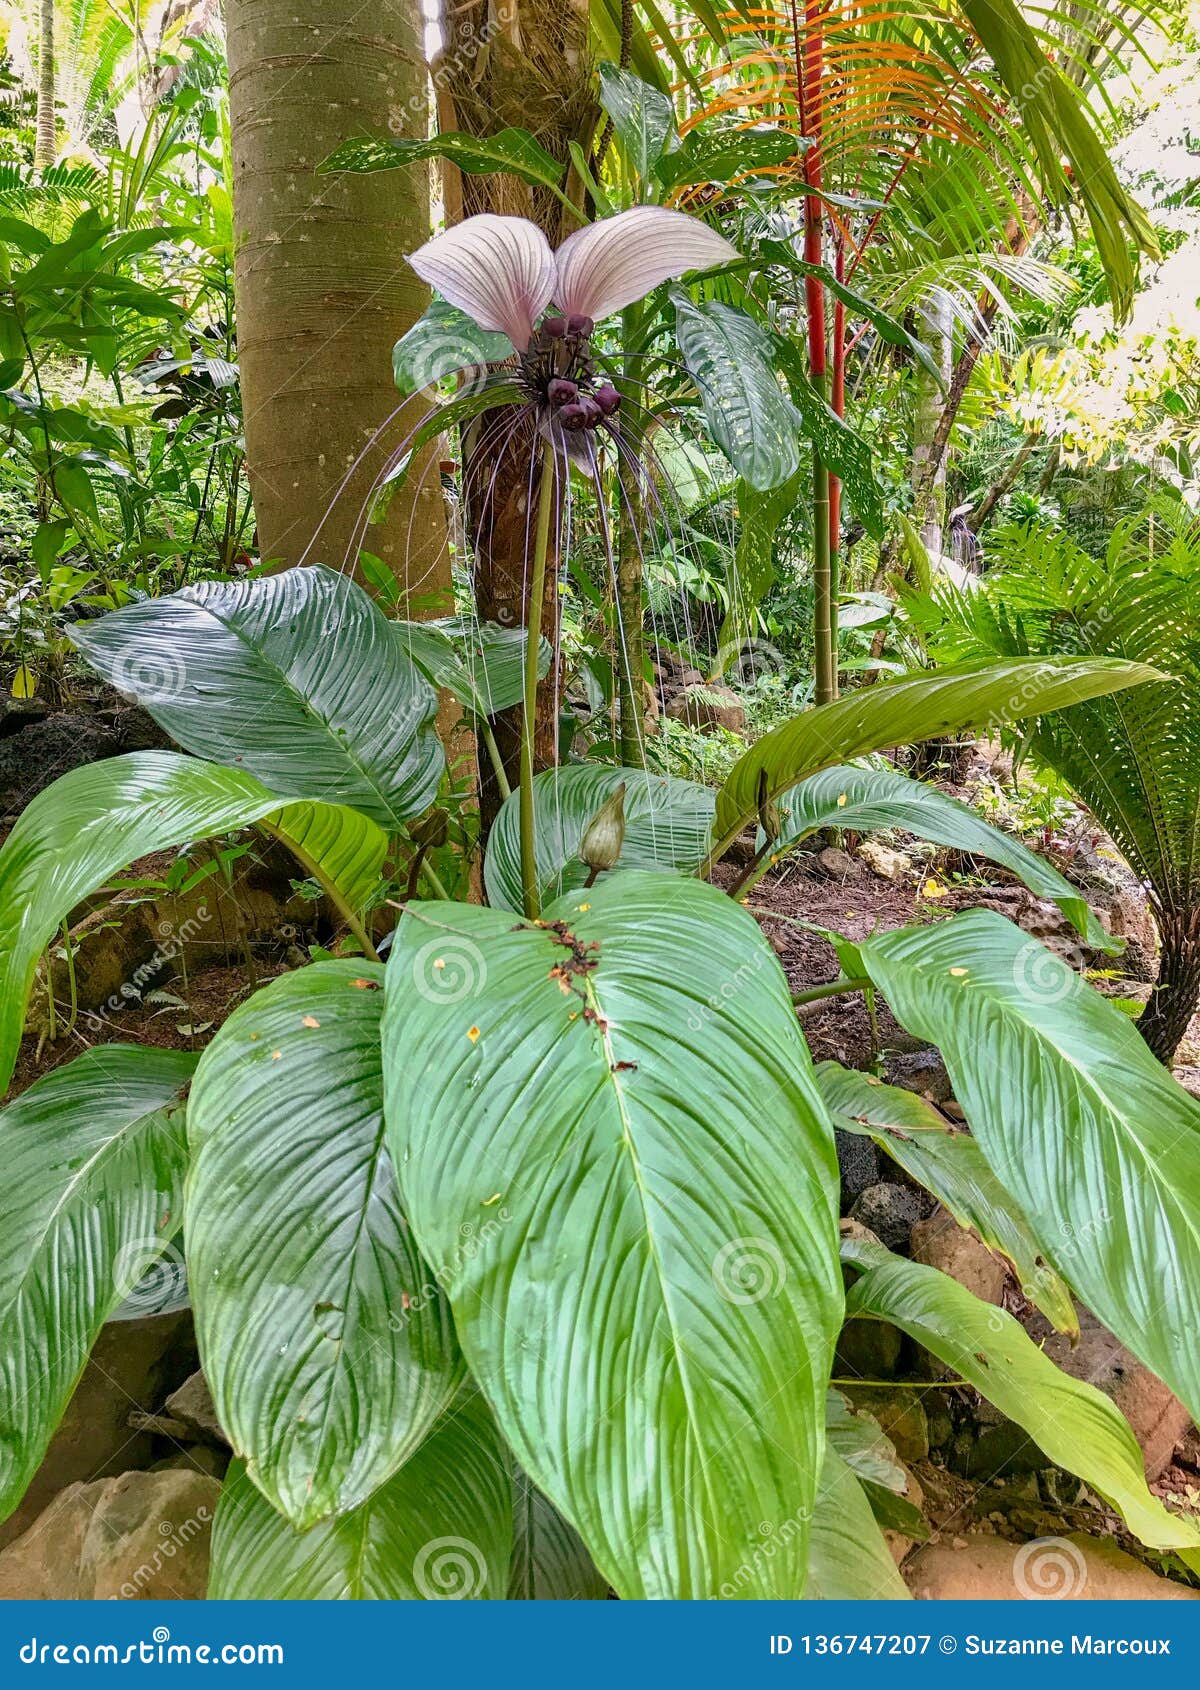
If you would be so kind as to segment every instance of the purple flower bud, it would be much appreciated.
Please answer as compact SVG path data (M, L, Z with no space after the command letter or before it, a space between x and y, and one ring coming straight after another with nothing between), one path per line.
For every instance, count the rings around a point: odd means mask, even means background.
M601 419L603 415L601 408L594 398L588 395L582 395L579 402L585 413L584 427L594 429Z
M610 417L618 411L621 403L621 397L617 390L610 384L606 383L597 388L593 396L595 401L604 417Z
M568 332L568 322L563 316L549 316L542 322L542 331L545 336L552 340L562 339Z
M549 382L547 389L547 397L550 404L555 407L560 407L576 399L578 395L578 384L572 380L556 377Z
M579 313L573 313L566 319L566 330L571 337L586 338L591 335L595 327L594 319Z
M563 427L571 431L577 431L587 426L588 418L588 410L584 403L572 402L563 406L558 412L558 417Z

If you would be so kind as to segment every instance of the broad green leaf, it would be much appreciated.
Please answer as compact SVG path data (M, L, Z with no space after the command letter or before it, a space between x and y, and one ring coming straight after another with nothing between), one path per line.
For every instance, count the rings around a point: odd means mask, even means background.
M610 1590L606 1580L599 1574L577 1532L518 1468L513 1474L513 1547L508 1600L604 1600Z
M1055 902L1092 949L1116 955L1122 948L1093 913L1081 893L1042 858L978 816L976 812L932 786L891 771L842 767L825 770L793 787L778 800L784 829L775 844L775 851L785 849L814 832L832 825L862 831L897 827L929 841L987 858L1014 873L1036 896Z
M433 158L448 158L462 170L471 174L490 174L498 172L517 176L534 185L557 189L563 175L563 168L525 128L509 127L483 139L463 132L448 132L428 140L360 137L345 142L318 166L319 172L369 172L391 169Z
M434 299L418 322L396 343L393 352L393 371L396 387L402 395L410 395L451 375L505 361L515 355L512 343L505 334L482 329L463 311L441 299Z
M712 790L685 779L657 776L642 770L583 763L544 771L534 779L536 861L543 899L584 886L589 871L576 855L587 824L620 784L625 784L625 836L618 868L694 872L705 857L713 809ZM523 911L520 853L519 792L503 804L488 837L484 874L488 901L494 908Z
M482 385L473 384L445 402L433 405L423 421L411 436L409 448L384 479L378 491L381 499L392 496L403 487L414 464L421 464L423 449L448 430L458 427L484 412L518 405L524 402L522 391L511 378L501 374L491 374Z
M1171 1514L1147 1488L1141 1450L1129 1425L1110 1399L1090 1385L1070 1378L1052 1363L1012 1316L979 1298L940 1270L900 1258L870 1241L843 1239L842 1257L864 1271L847 1296L847 1315L864 1314L893 1322L964 1378L1005 1415L1021 1426L1052 1463L1076 1474L1117 1509L1131 1531L1151 1548L1194 1550L1200 1547L1200 1529L1194 1521Z
M334 960L285 974L237 1009L206 1048L190 1095L188 1133L193 1159L187 1186L187 1258L201 1357L219 1418L259 1490L299 1529L358 1506L411 1455L452 1398L462 1372L446 1302L433 1272L420 1259L401 1209L395 1176L383 1143L380 1031L383 973L379 966Z
M365 592L349 579L322 568L297 568L251 581L201 584L159 599L142 600L72 630L73 642L116 689L134 696L180 745L196 754L249 770L280 796L347 804L392 831L428 807L436 792L445 761L434 727L438 703L433 689L405 655L402 638Z
M807 1560L806 1528L822 1457L826 1382L843 1299L831 1252L838 1183L831 1136L779 963L747 912L707 884L655 874L623 873L546 907L538 924L516 921L510 912L449 903L413 905L400 925L387 968L384 1021L385 1114L408 1217L426 1258L441 1260L469 1228L479 1247L448 1286L460 1343L522 1467L580 1533L599 1569L623 1597L717 1596L760 1540L760 1522L798 1518L798 1530L774 1560L754 1567L741 1596L798 1596Z
M866 941L856 953L903 1026L941 1047L958 1099L989 1165L1026 1215L1046 1257L1089 1309L1190 1407L1200 1413L1200 1358L1194 1338L1194 1311L1200 1304L1200 1199L1195 1174L1200 1156L1200 1106L1150 1054L1131 1021L1038 942L993 912L973 911L927 929L905 930Z
M911 1600L863 1489L846 1461L831 1447L826 1450L812 1524L807 1598L811 1600ZM772 1539L764 1540L764 1552Z
M786 482L799 466L800 416L781 388L772 363L773 351L771 336L743 311L717 302L695 303L683 289L670 291L675 306L677 342L685 364L694 382L704 414L715 440L741 477L761 492Z
M621 69L608 60L599 65L600 103L612 122L613 129L624 153L628 170L644 184L649 182L665 152L671 152L679 145L672 100L667 94L645 82L633 72Z
M382 835L366 818L318 804L281 805L278 797L250 774L168 752L139 752L74 769L35 797L22 813L0 852L0 1088L8 1085L21 1037L27 1000L41 952L81 900L104 885L109 877L143 855L262 822L287 844L294 842L301 862L327 879L325 855L333 872L347 875L346 903L352 908L365 892Z
M771 352L786 376L790 395L800 417L802 430L825 467L839 478L856 514L873 538L883 538L884 524L881 490L873 472L871 446L834 409L812 379L798 347L778 334L771 337Z
M941 1202L960 1224L974 1229L987 1246L1008 1257L1024 1293L1060 1331L1078 1333L1078 1319L1069 1290L1047 1260L1015 1199L1001 1185L973 1136L951 1124L923 1098L910 1091L878 1082L866 1075L828 1060L816 1065L817 1084L837 1128L869 1137Z
M523 670L526 641L524 628L507 628L498 623L456 617L425 621L399 621L395 623L410 659L438 686L446 687L466 707L478 715L492 716L520 701L523 695ZM544 635L539 642L539 676L548 673L553 650Z
M249 1479L241 1462L234 1464L223 1488L214 1520L209 1600L382 1600L503 1599L507 1587L512 1536L512 1493L509 1464L489 1412L478 1392L463 1392L404 1466L355 1510L299 1533L275 1511Z
M386 832L362 812L339 805L296 802L259 821L260 828L281 840L309 873L333 888L348 908L357 915L375 902L381 889L384 864L390 847Z
M709 182L724 184L743 174L750 175L785 164L808 147L804 141L782 129L763 128L741 129L712 133L706 126L689 131L678 150L661 157L656 168L659 178L669 190Z
M182 1223L182 1183L187 1159L182 1097L197 1060L191 1053L102 1044L45 1075L0 1113L0 1149L6 1171L0 1205L0 1518L7 1519L22 1498L78 1381L102 1324L141 1283Z
M714 828L718 843L712 855L719 857L757 813L760 773L766 773L768 797L775 798L799 781L830 766L849 762L868 753L976 727L994 726L1045 713L1079 701L1160 677L1150 666L1113 659L1077 658L1041 658L967 664L903 677L857 690L830 704L815 707L766 734L738 760L719 793Z

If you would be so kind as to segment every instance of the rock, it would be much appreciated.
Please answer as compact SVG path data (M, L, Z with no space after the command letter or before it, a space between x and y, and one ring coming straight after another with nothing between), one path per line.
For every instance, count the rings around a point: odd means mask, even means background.
M166 1413L189 1428L193 1436L218 1446L228 1447L229 1441L218 1420L209 1388L202 1372L197 1371L166 1400Z
M978 1402L966 1424L960 1424L949 1450L948 1465L969 1478L995 1479L998 1474L1006 1477L1038 1471L1048 1466L1048 1459L1024 1428L1005 1416L989 1402L983 1400Z
M899 1329L888 1322L871 1319L851 1319L843 1326L836 1347L835 1373L840 1377L866 1380L889 1379L895 1376L900 1358L903 1336Z
M694 667L685 667L679 675L679 685L685 689L693 686L704 687L706 683L704 675Z
M817 862L829 877L841 882L859 878L859 866L846 850L834 846L830 846L821 850L817 856Z
M221 1449L205 1444L193 1444L153 1464L149 1471L178 1471L199 1473L222 1479L232 1458L229 1449Z
M1088 1382L1109 1396L1128 1420L1142 1450L1148 1479L1153 1482L1170 1464L1175 1448L1192 1423L1190 1413L1174 1394L1087 1311L1080 1310L1080 1339L1073 1350L1067 1336L1053 1332L1043 1344L1045 1354L1071 1377ZM1069 1274L1069 1261L1063 1265Z
M912 858L905 853L890 848L873 839L866 839L858 847L859 858L869 866L879 877L893 882L903 880L910 876L914 867Z
M907 1559L902 1574L913 1596L920 1600L986 1601L991 1600L1184 1600L1200 1598L1200 1593L1161 1577L1108 1541L1076 1532L1067 1537L1047 1537L1020 1545L978 1533L969 1533L951 1543L943 1541L925 1545Z
M935 1103L948 1102L952 1097L952 1085L941 1054L932 1046L910 1052L899 1052L890 1056L886 1065L886 1078L889 1083L918 1094Z
M914 1224L910 1241L914 1260L941 1270L982 1300L998 1306L1002 1304L1008 1275L1005 1265L973 1232L960 1226L948 1212L939 1206L932 1216Z
M1193 1424L1187 1430L1177 1445L1174 1454L1175 1463L1200 1472L1200 1431Z
M880 1154L874 1142L868 1137L835 1128L835 1144L841 1178L842 1206L848 1209L864 1190L880 1181Z
M75 1483L62 1492L21 1537L0 1554L0 1599L71 1600L140 1599L151 1600L202 1599L206 1593L211 1525L221 1488L217 1479L198 1473L163 1471L127 1473L88 1484Z
M918 1540L908 1536L899 1530L884 1527L882 1533L897 1566L901 1565ZM911 1504L919 1511L923 1510L924 1496L923 1488L914 1473L905 1468L906 1486L903 1495L905 1500Z
M27 1529L59 1492L76 1481L89 1481L149 1462L154 1452L148 1434L131 1435L128 1423L131 1406L152 1407L194 1362L190 1316L187 1312L109 1323L103 1329L43 1461L16 1512L0 1526L0 1550Z
M893 1445L900 1460L907 1464L926 1459L929 1453L928 1423L921 1397L917 1391L901 1386L886 1386L875 1388L865 1384L840 1387L855 1406L867 1410L877 1421L881 1429Z
M906 1249L912 1228L926 1212L928 1205L917 1191L895 1184L881 1182L866 1188L859 1194L851 1208L851 1216L870 1229L890 1250Z
M737 734L746 728L746 710L735 693L723 686L693 685L687 687L669 701L666 707L666 715L703 731L721 728Z

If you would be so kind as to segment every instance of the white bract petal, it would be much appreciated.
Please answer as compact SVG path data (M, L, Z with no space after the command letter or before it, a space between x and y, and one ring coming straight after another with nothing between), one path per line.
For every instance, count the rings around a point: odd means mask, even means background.
M505 332L519 351L527 349L535 323L552 299L556 277L554 258L544 234L531 222L521 218L484 213L473 216L424 244L408 259L415 272L449 302L467 312L483 329Z
M578 314L598 320L644 297L663 281L728 262L740 256L730 242L698 220L663 207L640 206L585 227L569 237L558 249L556 260L558 277L554 301L563 314Z

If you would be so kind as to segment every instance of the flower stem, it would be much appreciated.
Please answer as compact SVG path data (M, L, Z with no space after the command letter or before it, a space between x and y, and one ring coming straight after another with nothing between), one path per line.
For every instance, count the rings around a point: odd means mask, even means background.
M540 895L536 864L533 783L540 639L554 489L555 456L553 446L543 442L531 584L526 635L520 771L520 824L523 900L526 917L533 919L540 914Z

